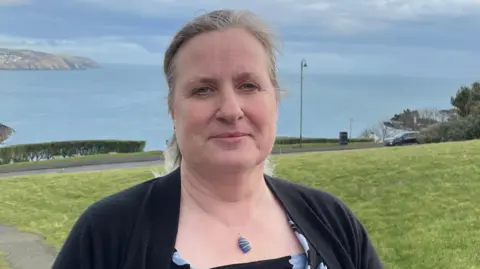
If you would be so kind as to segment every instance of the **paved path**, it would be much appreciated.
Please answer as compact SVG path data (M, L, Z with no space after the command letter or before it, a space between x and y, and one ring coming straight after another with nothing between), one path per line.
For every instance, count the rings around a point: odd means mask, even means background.
M12 267L15 269L50 269L54 261L56 254L55 248L45 246L41 242L42 238L34 234L19 231L12 227L0 226L0 252L3 252L7 254L7 259Z
M0 173L0 178L5 177L19 176L36 174L49 173L63 173L89 171L95 171L115 169L128 168L133 168L137 167L148 166L161 165L164 161L146 161L144 162L134 162L122 163L110 164L90 165L74 167L63 168L43 169L38 170L24 171L4 173Z

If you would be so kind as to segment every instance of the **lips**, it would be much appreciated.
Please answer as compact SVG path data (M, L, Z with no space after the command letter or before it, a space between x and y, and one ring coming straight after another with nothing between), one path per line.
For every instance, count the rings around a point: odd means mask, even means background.
M250 135L248 133L238 132L224 132L226 133L222 133L212 136L212 138L237 138L246 136Z

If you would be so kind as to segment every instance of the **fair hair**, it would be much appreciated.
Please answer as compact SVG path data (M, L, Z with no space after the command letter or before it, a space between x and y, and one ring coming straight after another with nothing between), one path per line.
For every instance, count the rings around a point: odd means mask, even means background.
M166 51L164 59L164 71L169 89L168 94L168 111L172 114L173 92L175 85L176 70L175 65L177 55L182 46L192 39L200 34L223 29L234 28L239 28L247 30L250 33L261 43L267 55L270 80L276 91L277 100L280 100L280 90L277 75L276 52L278 52L277 48L274 43L274 36L272 31L266 23L253 13L249 11L223 9L210 12L195 18L184 26L174 37ZM165 173L169 173L179 167L182 157L175 134L173 134L164 152L164 169ZM264 173L271 176L273 173L274 167L267 157L264 163Z

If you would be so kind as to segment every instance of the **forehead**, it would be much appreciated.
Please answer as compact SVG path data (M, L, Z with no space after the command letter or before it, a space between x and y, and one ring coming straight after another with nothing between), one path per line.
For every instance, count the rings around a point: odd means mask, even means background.
M193 76L210 76L229 75L246 72L261 75L268 75L268 62L266 53L260 42L246 30L233 28L233 29L218 30L201 34L195 37L185 44L183 48L178 53L176 63L177 79L183 80Z

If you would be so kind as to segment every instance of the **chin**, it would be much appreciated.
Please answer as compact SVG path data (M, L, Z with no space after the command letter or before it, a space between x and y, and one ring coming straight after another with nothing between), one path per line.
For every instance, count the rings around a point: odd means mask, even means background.
M219 152L216 154L211 154L208 159L208 163L215 167L217 167L222 170L237 171L242 170L246 170L251 169L258 165L259 159L258 153L254 153L253 154L251 150L250 153L240 152Z

